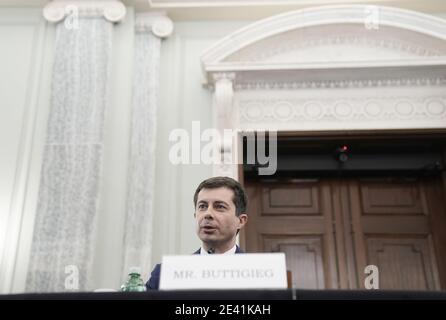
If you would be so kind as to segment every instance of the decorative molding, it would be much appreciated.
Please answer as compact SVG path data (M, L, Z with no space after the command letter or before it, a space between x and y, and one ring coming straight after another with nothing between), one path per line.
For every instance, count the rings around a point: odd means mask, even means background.
M388 97L370 96L333 98L295 99L272 98L268 99L241 99L238 103L239 122L247 124L258 124L275 122L280 123L295 123L296 129L302 122L337 122L364 121L368 122L391 121L402 121L406 122L421 121L444 121L446 117L446 95L435 95L415 98L408 95Z
M172 34L174 29L174 25L171 19L167 16L165 12L150 12L148 13L136 14L135 28L136 32L152 32L156 36L160 38L164 38L168 37Z
M373 34L365 34L351 35L335 33L335 35L329 34L318 37L307 36L309 37L299 39L292 33L285 38L277 39L277 41L269 41L263 45L257 44L253 47L249 47L231 55L224 60L227 61L244 61L255 62L267 60L273 61L275 56L293 53L299 53L310 48L315 48L329 46L341 48L346 45L349 46L361 47L367 49L377 49L390 50L399 53L403 53L413 57L437 57L446 55L446 47L443 43L443 48L430 48L423 44L423 45L404 40L395 36L395 38L373 37ZM343 59L351 61L352 56L348 56L350 48L345 48L346 55ZM388 60L389 58L385 56L376 56L376 59ZM292 62L296 60L296 54L291 54L292 58ZM281 58L282 63L285 59ZM322 50L327 51L324 47Z
M234 81L236 76L235 73L227 72L223 73L214 73L212 76L212 77L215 83L216 82L223 80L228 80L232 82Z
M251 81L242 83L236 83L234 86L235 91L241 91L246 90L250 91L277 90L313 89L326 89L343 88L347 89L362 88L402 87L410 87L415 86L419 87L446 86L446 76L441 77L407 77L392 78L370 79L344 80L296 81L280 81L272 79L271 81L261 80L254 82Z
M84 0L54 0L46 5L43 10L43 14L46 20L55 23L62 21L68 16L89 17L103 17L107 20L115 23L123 20L126 14L126 6L118 0L104 0L100 1L98 0L94 1Z
M235 130L314 131L404 129L446 128L446 37L446 20L412 11L376 6L372 7L379 12L379 31L367 29L367 5L344 5L312 8L278 15L249 25L227 36L206 51L201 58L202 65L208 88L213 90L214 100L213 105L216 127L220 130L227 128ZM220 165L214 167L214 174L237 176L237 167ZM241 152L241 147L233 142L231 146L223 143L221 150L222 158Z
M356 24L362 25L366 28L367 19L370 14L370 7L365 5L338 5L336 6L326 6L311 8L289 12L271 17L249 25L227 36L204 52L201 58L204 68L209 64L214 64L222 61L229 56L247 47L264 39L293 30L317 25ZM446 40L446 20L437 17L413 11L390 7L373 6L379 13L379 26L389 26L419 33L442 40Z
M151 8L179 9L192 8L227 8L227 7L240 9L244 8L254 10L258 8L273 10L282 7L286 9L293 7L300 7L310 5L306 2L301 0L145 0ZM414 4L416 4L420 11L433 11L438 10L444 7L442 5L423 0L413 0ZM381 0L378 2L385 6L387 3L396 7L404 7L408 2L404 0ZM323 5L332 5L334 0L318 0L314 5L322 6ZM375 5L377 1L369 0L362 0L361 3L365 5Z

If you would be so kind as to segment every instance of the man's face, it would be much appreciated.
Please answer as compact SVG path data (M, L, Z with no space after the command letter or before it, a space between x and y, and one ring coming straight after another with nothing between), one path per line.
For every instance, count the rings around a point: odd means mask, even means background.
M198 194L195 212L195 216L197 223L197 233L202 242L209 246L229 250L235 243L235 238L238 229L241 229L247 221L247 214L242 214L236 217L236 208L233 200L234 192L230 189L223 187L212 189L202 189Z

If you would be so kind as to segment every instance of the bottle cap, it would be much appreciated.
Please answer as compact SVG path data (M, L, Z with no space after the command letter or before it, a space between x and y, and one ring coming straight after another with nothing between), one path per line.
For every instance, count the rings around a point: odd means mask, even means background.
M140 267L132 266L131 268L130 266L129 273L130 274L141 274L141 272Z

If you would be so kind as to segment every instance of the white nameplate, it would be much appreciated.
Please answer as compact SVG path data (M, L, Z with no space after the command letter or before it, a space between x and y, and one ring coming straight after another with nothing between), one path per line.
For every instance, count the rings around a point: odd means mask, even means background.
M205 255L169 256L164 256L162 261L160 283L159 290L192 289L281 289L287 288L286 266L284 253L261 253L259 254L243 254L221 255L217 254Z

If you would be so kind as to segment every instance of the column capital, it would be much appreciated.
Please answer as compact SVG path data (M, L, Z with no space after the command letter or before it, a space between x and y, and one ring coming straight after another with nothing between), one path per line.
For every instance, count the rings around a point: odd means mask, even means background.
M135 28L136 32L152 32L156 36L160 38L164 38L168 37L172 34L174 27L172 20L168 17L164 11L154 11L152 12L141 13L136 15Z
M68 16L71 15L79 17L102 17L111 22L119 22L126 16L126 6L119 0L96 0L92 1L88 0L53 0L44 7L43 11L43 15L48 22L59 22L63 20Z
M212 79L214 83L221 82L221 81L228 82L228 81L232 83L235 81L236 75L234 72L217 72L212 74Z

